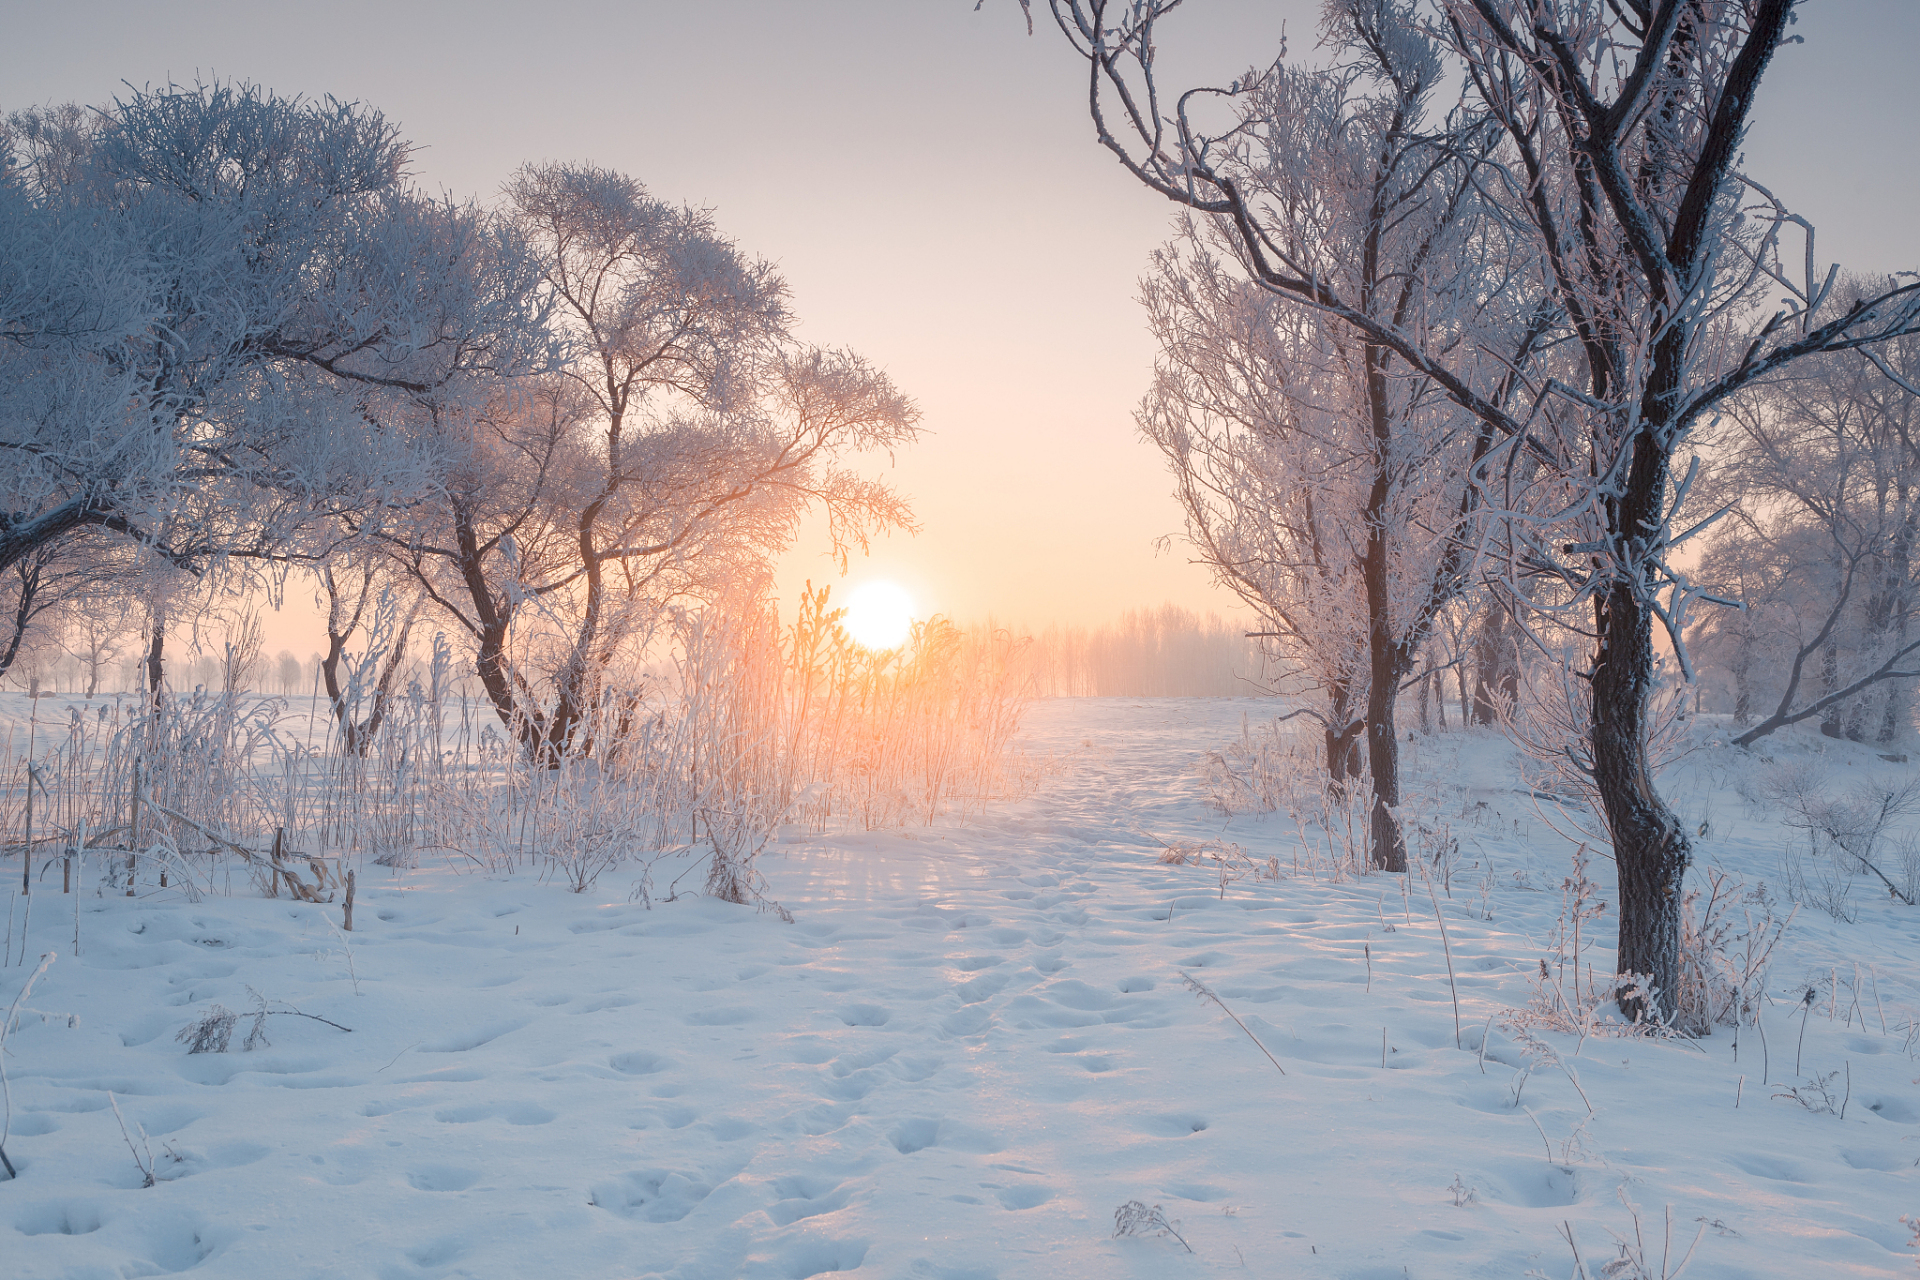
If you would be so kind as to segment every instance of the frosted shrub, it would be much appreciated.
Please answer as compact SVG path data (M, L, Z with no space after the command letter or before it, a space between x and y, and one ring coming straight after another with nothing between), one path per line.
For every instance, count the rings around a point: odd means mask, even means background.
M1683 896L1681 923L1682 932L1676 1018L1677 1029L1690 1035L1708 1035L1714 1026L1749 1026L1755 1024L1774 952L1796 912L1777 919L1764 882L1753 890L1718 869L1707 870L1707 889L1693 888Z
M1164 850L1157 860L1164 865L1198 865L1210 867L1218 879L1220 898L1224 900L1225 888L1242 879L1279 879L1279 859L1272 857L1257 861L1238 844L1220 840L1198 841L1176 840L1172 842L1161 842Z
M1211 804L1225 815L1274 812L1296 806L1303 783L1309 786L1318 773L1309 748L1292 727L1276 720L1255 730L1243 712L1240 738L1218 751L1207 752L1202 765L1203 779Z
M1532 992L1527 1009L1510 1011L1501 1020L1509 1030L1530 1035L1539 1027L1584 1037L1622 1025L1609 1023L1602 1011L1615 1000L1623 985L1632 985L1631 979L1611 974L1597 975L1587 957L1599 919L1608 907L1599 897L1601 886L1587 875L1590 862L1588 847L1581 844L1573 856L1571 874L1561 882L1562 908L1531 981Z
M37 726L35 848L115 850L108 867L114 885L152 877L193 894L214 888L223 857L234 856L260 892L329 901L346 856L403 869L433 848L497 875L530 867L582 894L613 868L694 853L706 857L706 892L732 901L759 902L764 894L755 861L784 823L878 828L968 815L992 799L1030 789L1037 772L1010 747L1031 688L1025 643L1004 632L962 629L938 618L919 624L907 645L877 653L851 643L823 591L808 591L793 627L783 628L770 602L756 595L670 616L667 666L609 672L594 701L577 709L577 751L530 760L524 724L501 725L492 706L452 695L454 656L443 635L406 681L367 693L360 677L389 667L372 648L344 663L343 715L290 716L282 699L256 699L237 690L125 701L74 716L61 733ZM24 774L8 788L0 818L16 834L24 825ZM652 876L644 870L636 896L652 896ZM379 698L378 721L362 703Z
M1852 919L1846 900L1853 875L1868 874L1891 896L1911 906L1920 900L1909 881L1904 850L1897 883L1878 863L1894 821L1920 810L1920 782L1873 779L1859 781L1835 798L1826 775L1814 766L1802 764L1778 769L1763 782L1762 793L1780 809L1785 826L1804 833L1817 864L1810 894L1801 888L1809 882L1807 875L1789 873L1789 890L1796 902L1813 901L1838 919Z

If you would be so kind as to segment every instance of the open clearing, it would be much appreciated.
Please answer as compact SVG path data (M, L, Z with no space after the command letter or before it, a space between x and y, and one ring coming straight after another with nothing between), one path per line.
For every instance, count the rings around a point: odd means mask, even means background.
M1910 1054L1920 914L1855 879L1852 924L1803 906L1776 958L1763 1027L1694 1042L1545 1036L1568 1066L1528 1060L1497 1015L1525 1005L1560 907L1569 849L1514 780L1510 745L1493 733L1444 734L1409 746L1420 821L1445 824L1461 845L1443 911L1459 998L1459 1045L1442 938L1423 882L1296 873L1301 840L1285 815L1221 817L1195 766L1270 702L1110 700L1043 702L1029 716L1027 744L1056 762L1039 792L963 826L787 838L761 864L795 921L695 897L631 904L622 870L579 897L534 877L486 878L444 863L402 873L363 867L354 934L337 933L338 909L253 897L95 896L63 897L56 870L38 890L25 947L16 903L0 996L10 1001L42 951L59 953L30 1003L64 1019L24 1015L8 1046L17 1181L0 1182L0 1270L10 1277L252 1276L780 1278L841 1274L938 1280L1251 1274L1384 1280L1569 1274L1566 1222L1596 1275L1637 1204L1656 1276L1670 1205L1675 1261L1704 1226L1688 1277L1893 1276L1913 1271L1903 1212L1920 1211L1920 1067ZM1709 827L1699 858L1752 881L1776 881L1786 832L1777 813L1738 794L1767 761L1707 747L1668 776L1682 814ZM1222 839L1279 862L1280 876L1221 884L1205 865L1165 865L1162 844ZM1840 779L1907 772L1864 749L1797 738L1773 750ZM175 1035L219 1003L241 1015L227 1052L191 1054ZM1156 1204L1181 1235L1113 1235L1116 1207ZM266 1044L244 1049L252 995L353 1029L281 1013L265 1019ZM1776 1095L1827 1075L1839 1116ZM158 1184L148 1187L116 1119L116 1103L138 1149L145 1131ZM1275 1057L1283 1072L1182 974L1204 982Z

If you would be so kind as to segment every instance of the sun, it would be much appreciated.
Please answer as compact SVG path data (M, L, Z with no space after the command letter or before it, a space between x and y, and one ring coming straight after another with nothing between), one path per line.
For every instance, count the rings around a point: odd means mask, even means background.
M909 638L913 619L913 599L903 588L889 581L873 580L856 587L847 598L847 613L843 625L854 641L868 649L883 650L897 647Z

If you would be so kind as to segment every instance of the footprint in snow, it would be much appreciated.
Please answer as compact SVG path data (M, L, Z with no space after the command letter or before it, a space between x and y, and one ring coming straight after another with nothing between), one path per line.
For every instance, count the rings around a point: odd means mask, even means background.
M417 1190L432 1192L455 1192L467 1190L478 1182L482 1175L478 1171L450 1165L430 1165L406 1174L408 1183Z
M89 1234L102 1228L102 1218L98 1208L84 1202L62 1201L49 1201L25 1207L13 1220L15 1229L22 1234L31 1236L54 1234L73 1236Z
M557 1118L557 1113L544 1107L522 1101L499 1103L477 1104L438 1110L434 1114L435 1119L443 1123L471 1123L487 1119L501 1119L512 1125L527 1126L546 1124Z
M996 1196L1007 1210L1021 1211L1037 1207L1050 1201L1055 1193L1052 1188L1036 1184L1002 1188L996 1191Z
M589 1204L625 1218L656 1223L679 1222L712 1193L709 1185L679 1171L659 1169L643 1169L624 1173L613 1179L592 1184L589 1194Z
M891 1014L885 1007L874 1004L861 1003L847 1006L837 1013L841 1021L849 1027L882 1027L890 1020Z
M769 1218L780 1226L785 1227L806 1219L834 1212L846 1206L851 1196L851 1186L804 1175L782 1177L773 1183L772 1190L781 1198L765 1210Z
M808 1280L812 1277L856 1270L863 1264L870 1245L867 1240L834 1240L804 1239L787 1248L782 1255L785 1273L789 1280Z

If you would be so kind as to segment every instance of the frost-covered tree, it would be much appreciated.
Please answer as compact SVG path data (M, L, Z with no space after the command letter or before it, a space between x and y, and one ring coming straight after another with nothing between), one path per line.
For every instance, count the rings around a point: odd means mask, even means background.
M708 211L663 202L624 175L588 166L544 165L522 169L506 187L516 226L539 258L544 295L571 347L569 360L552 376L499 387L493 398L436 421L436 448L448 461L439 489L386 538L434 600L473 639L479 681L534 757L551 762L595 749L587 724L606 695L605 673L649 635L670 603L723 594L756 580L809 505L824 507L836 547L863 546L873 529L911 524L908 508L889 488L846 471L839 459L866 450L890 450L912 439L918 413L884 376L854 354L802 347L790 338L785 285L766 262L749 258L717 230Z
M1390 351L1499 436L1484 475L1537 466L1539 480L1565 497L1554 517L1513 521L1506 570L1513 599L1577 625L1591 638L1587 759L1619 869L1620 972L1645 979L1623 989L1627 1010L1672 1012L1677 987L1682 880L1691 858L1687 835L1657 789L1647 743L1656 690L1653 627L1683 636L1690 585L1669 563L1688 486L1672 467L1696 426L1728 396L1808 355L1878 343L1920 324L1920 284L1901 283L1834 317L1817 319L1827 288L1821 278L1791 279L1780 258L1781 236L1795 220L1738 168L1739 149L1767 64L1789 38L1792 0L1334 0L1333 14L1402 13L1445 36L1468 103L1502 131L1483 186L1527 243L1523 259L1578 353L1569 375L1529 381L1514 409L1493 392L1504 372L1482 353L1437 351L1418 331L1373 313L1271 234L1231 103L1271 74L1257 70L1227 86L1167 93L1155 74L1174 0L1048 0L1056 24L1085 63L1095 136L1147 188L1216 220L1237 240L1248 279L1277 297L1328 316ZM1735 341L1778 288L1788 303L1747 342Z
M1704 617L1695 648L1729 673L1734 683L1736 721L1747 728L1734 740L1744 746L1784 726L1819 716L1825 734L1890 744L1907 732L1909 680L1920 677L1920 638L1912 634L1920 581L1915 545L1920 523L1920 337L1891 341L1870 354L1847 351L1806 360L1726 406L1716 443L1719 480L1712 497L1733 503L1735 518L1716 530L1700 572L1743 608ZM1829 307L1843 310L1878 282L1846 281Z
M302 677L302 667L298 658L289 650L282 649L275 659L275 674L282 696L291 697L301 691Z
M1470 584L1482 491L1472 478L1499 440L1495 428L1451 402L1431 376L1413 368L1392 348L1317 309L1299 307L1248 277L1246 254L1232 227L1187 219L1181 240L1159 253L1143 294L1162 355L1139 421L1172 466L1191 538L1217 576L1267 619L1269 632L1323 689L1327 769L1336 788L1365 771L1371 782L1370 854L1379 868L1405 870L1395 706L1438 614ZM1442 68L1441 50L1398 9L1358 6L1331 10L1323 32L1337 62L1323 71L1275 67L1239 95L1236 175L1240 196L1262 212L1260 234L1324 287L1447 361L1479 348L1508 376L1488 393L1504 402L1529 366L1554 316L1533 304L1527 269L1478 187L1478 166L1497 137L1480 121L1431 111Z
M408 147L380 114L357 104L286 99L246 84L141 90L94 112L70 107L21 111L0 121L0 466L0 572L83 529L112 534L194 570L219 557L283 558L295 533L331 507L365 509L409 495L423 475L414 438L418 423L476 379L538 366L551 354L535 289L539 275L508 224L477 209L421 195L404 182Z
M426 602L423 594L391 559L364 545L332 556L314 572L326 604L324 625L329 645L320 660L321 682L333 713L344 754L367 756L384 722L408 653L410 639ZM362 651L350 657L347 646L359 637Z

